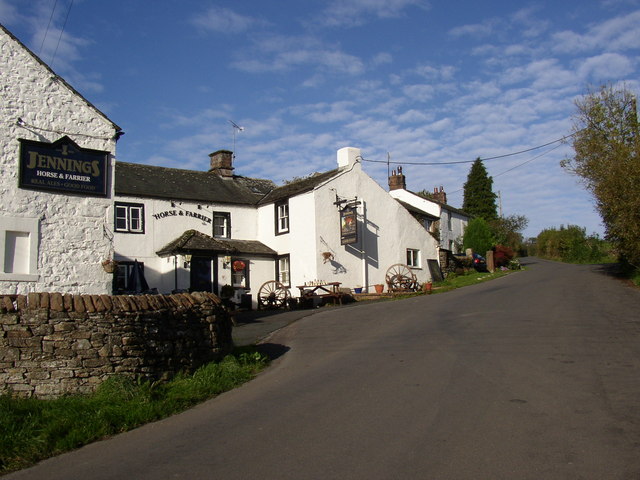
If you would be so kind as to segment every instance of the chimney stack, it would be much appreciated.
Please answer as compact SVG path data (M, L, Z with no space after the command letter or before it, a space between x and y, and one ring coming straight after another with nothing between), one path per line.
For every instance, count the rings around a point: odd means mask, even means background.
M209 172L214 173L223 177L233 177L233 152L226 150L219 150L209 155L210 159L210 168Z
M400 189L406 189L406 177L402 172L402 168L400 165L397 172L393 170L391 175L388 180L389 188L390 191Z
M444 190L443 186L440 186L439 191L437 187L434 188L433 198L438 202L444 204L448 203L447 202L446 192Z

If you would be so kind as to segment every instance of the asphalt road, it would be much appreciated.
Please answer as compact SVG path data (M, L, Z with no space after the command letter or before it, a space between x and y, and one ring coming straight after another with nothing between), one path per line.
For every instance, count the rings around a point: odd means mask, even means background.
M36 467L9 475L7 479L286 479L511 479L640 479L640 293L601 273L599 267L565 265L528 258L529 270L444 294L323 311L300 320L272 335L268 340L274 350L286 351L265 373L249 383L182 414L43 462Z

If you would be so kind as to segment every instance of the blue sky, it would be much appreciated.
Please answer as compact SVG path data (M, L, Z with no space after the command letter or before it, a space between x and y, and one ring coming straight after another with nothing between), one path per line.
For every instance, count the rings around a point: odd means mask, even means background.
M126 132L117 145L118 160L206 171L209 153L222 148L233 149L234 131L229 119L245 129L235 134L236 174L280 181L334 168L336 150L345 146L360 147L365 160L364 169L386 189L387 158L402 164L410 191L444 186L451 206L462 206L462 189L471 164L423 165L411 164L471 161L524 150L557 140L570 133L575 99L602 84L624 85L634 92L640 92L640 0L529 1L343 0L240 1L170 0L0 0L0 22ZM604 232L593 203L576 178L562 170L558 163L573 152L568 144L556 143L527 153L484 161L505 215L522 214L530 219L525 234L533 237L546 227L575 224L597 233Z

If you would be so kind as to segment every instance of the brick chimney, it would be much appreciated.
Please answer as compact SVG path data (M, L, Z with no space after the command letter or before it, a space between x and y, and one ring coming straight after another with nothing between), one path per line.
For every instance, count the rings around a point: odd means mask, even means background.
M444 191L443 186L440 186L439 191L437 187L434 188L433 198L438 202L444 204L448 203L447 202L446 192Z
M388 180L389 186L389 190L406 189L406 179L402 172L402 168L403 167L399 166L397 171L393 170L391 175Z
M209 172L214 173L223 177L232 177L234 168L233 165L233 152L226 150L219 150L209 155L210 159L210 168Z

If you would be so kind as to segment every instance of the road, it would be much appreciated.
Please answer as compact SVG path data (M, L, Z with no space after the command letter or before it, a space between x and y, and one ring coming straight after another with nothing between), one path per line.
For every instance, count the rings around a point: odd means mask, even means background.
M336 309L328 309L301 320L269 337L270 344L287 350L266 372L247 384L184 413L46 461L33 468L9 475L6 479L253 479L511 479L640 479L640 292L602 274L599 267L567 265L527 258L528 269L493 281L443 294Z

